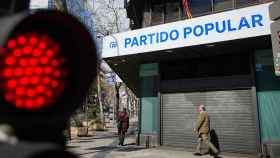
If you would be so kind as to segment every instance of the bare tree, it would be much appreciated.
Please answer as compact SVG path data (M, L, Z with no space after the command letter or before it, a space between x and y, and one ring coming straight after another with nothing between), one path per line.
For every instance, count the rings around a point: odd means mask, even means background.
M110 34L116 33L129 30L129 21L126 16L126 11L124 7L124 0L83 0L79 1L75 0L55 0L56 7L63 11L67 11L73 14L79 18L81 22L85 24L94 37L96 35L100 38L99 42L101 42L102 38ZM104 74L108 73L100 65L98 69L99 69L99 74L95 83L97 88L97 89L100 117L101 122L104 123L104 115L103 111L104 105L103 106L104 101L102 97L103 85L102 79L103 80L105 79ZM114 110L115 118L117 113L119 110L120 97L119 92L122 84L115 81L113 86L115 89L115 97L114 105L115 103ZM128 99L128 105L130 99ZM98 44L101 45L101 43Z
M124 5L124 1L122 0L95 0L95 5L94 12L96 16L94 17L95 21L95 27L96 32L101 34L104 35L125 31L129 29L128 20L126 17Z

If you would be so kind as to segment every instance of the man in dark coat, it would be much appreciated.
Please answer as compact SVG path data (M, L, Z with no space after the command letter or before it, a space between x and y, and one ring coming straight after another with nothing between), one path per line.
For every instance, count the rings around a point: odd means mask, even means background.
M118 123L118 129L119 141L119 145L125 146L124 145L125 133L126 133L129 127L129 118L126 108L124 108L123 111L119 112L118 115L117 119Z
M218 158L218 149L210 142L208 138L209 130L210 126L209 128L210 121L209 118L208 113L207 113L204 105L200 105L198 108L198 111L199 113L196 125L196 128L194 130L198 135L198 143L195 154L193 155L198 155L198 156L202 155L201 150L201 148L202 142L206 144L213 152L214 154L213 153L214 158Z

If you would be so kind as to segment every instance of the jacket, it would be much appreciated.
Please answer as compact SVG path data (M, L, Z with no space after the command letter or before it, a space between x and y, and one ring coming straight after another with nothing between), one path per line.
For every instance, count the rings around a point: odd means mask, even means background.
M209 132L209 117L207 112L205 111L204 111L200 113L197 120L196 126L196 130L200 136L201 133L202 134L208 134Z
M118 129L124 131L122 132L127 132L127 130L129 127L129 118L127 113L125 112L121 112L118 114L118 118L119 128L121 129Z

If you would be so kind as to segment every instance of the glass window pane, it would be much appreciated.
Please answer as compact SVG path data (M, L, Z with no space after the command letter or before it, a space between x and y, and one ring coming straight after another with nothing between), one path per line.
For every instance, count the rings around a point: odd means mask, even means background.
M152 8L152 14L151 12L152 16L151 23L152 27L154 25L163 24L164 21L163 16L163 5L153 5Z
M193 17L195 17L203 15L210 14L212 10L211 0L190 0L190 2L189 0L190 6L191 10L190 8Z
M166 3L166 10L165 19L165 23L177 21L179 20L179 3L172 2L174 3Z
M214 2L214 11L222 11L230 9L233 9L233 0L213 0Z
M236 0L236 6L237 8L242 7L248 6L251 5L258 3L259 0Z

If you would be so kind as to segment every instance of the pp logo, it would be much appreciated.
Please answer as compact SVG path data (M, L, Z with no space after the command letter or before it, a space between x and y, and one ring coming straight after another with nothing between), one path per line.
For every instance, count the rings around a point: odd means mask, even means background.
M110 42L110 46L108 47L112 48L116 48L117 47L117 43L115 42Z

